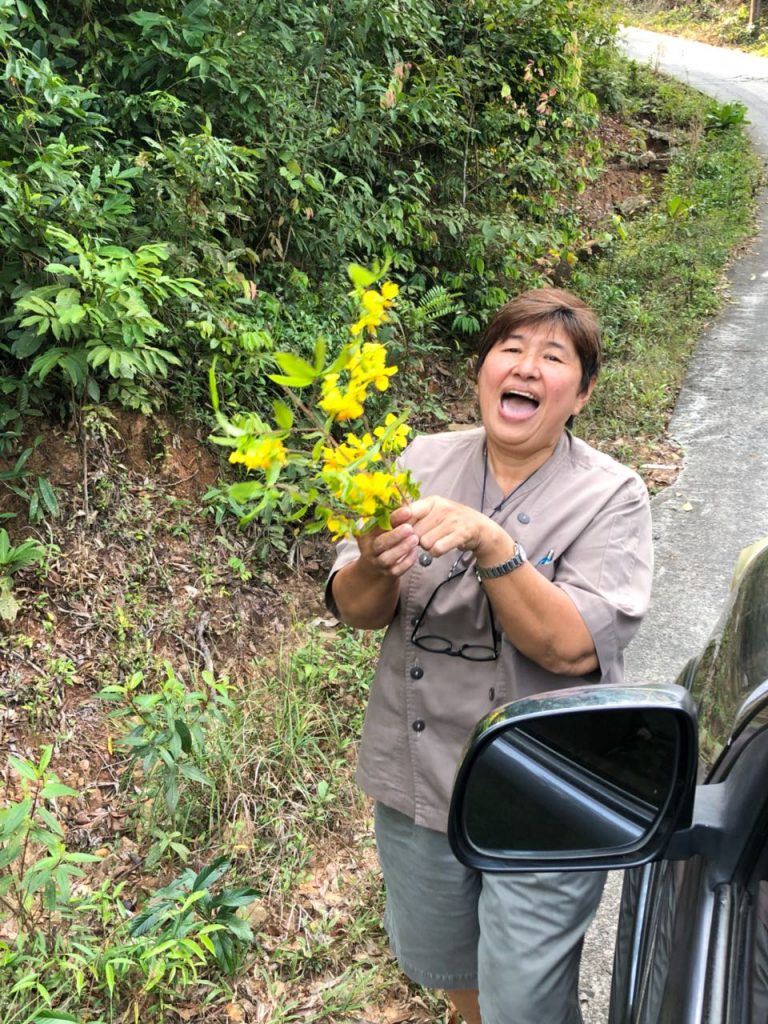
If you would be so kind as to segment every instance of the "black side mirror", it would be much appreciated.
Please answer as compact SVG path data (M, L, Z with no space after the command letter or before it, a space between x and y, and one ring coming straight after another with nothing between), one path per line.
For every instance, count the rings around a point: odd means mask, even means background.
M456 856L469 866L488 871L513 871L595 867L628 867L659 857L673 832L690 824L694 792L697 754L696 719L690 695L678 685L657 687L582 687L518 701L491 714L477 726L457 775L449 818L449 837Z

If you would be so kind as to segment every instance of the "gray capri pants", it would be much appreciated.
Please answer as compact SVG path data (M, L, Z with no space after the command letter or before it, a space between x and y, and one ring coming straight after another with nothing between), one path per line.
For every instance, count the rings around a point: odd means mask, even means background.
M426 987L448 990L479 989L482 1024L579 1024L582 1020L578 996L578 973L583 936L598 907L606 877L606 872L552 872L509 875L485 874L464 867L454 857L445 834L418 826L408 817L377 802L375 812L377 848L387 891L385 925L397 963L410 979Z

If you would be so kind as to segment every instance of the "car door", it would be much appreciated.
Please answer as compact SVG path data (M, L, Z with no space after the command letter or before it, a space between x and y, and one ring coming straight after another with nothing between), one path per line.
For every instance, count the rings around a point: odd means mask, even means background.
M610 1024L768 1024L768 545L740 579L718 629L701 657L689 663L676 684L634 686L583 686L522 699L498 709L477 724L457 772L449 817L448 837L459 861L480 871L571 870L627 867L616 949Z
M701 778L710 796L729 794L719 822L713 820L713 834L728 824L707 853L684 860L665 860L628 871L624 880L613 977L610 1024L762 1024L768 1023L768 682L768 557L765 552L737 588L716 632L703 655L689 664L678 681L690 689L698 705Z

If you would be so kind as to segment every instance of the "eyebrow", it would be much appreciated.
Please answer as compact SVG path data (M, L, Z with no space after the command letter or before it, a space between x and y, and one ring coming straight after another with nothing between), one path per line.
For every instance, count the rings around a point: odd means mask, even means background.
M553 347L565 352L569 351L568 346L562 342L555 339L547 339L543 342L544 346ZM512 332L504 337L501 343L502 343L512 340L524 340L522 334L516 332Z

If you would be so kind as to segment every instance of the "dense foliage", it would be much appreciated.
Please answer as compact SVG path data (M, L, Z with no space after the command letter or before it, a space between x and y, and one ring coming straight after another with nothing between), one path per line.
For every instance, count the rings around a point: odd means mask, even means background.
M626 23L640 25L657 31L688 36L711 44L736 47L755 51L763 55L768 54L768 27L764 3L762 13L756 4L735 0L625 0L624 6Z
M0 300L3 423L8 441L21 411L48 398L61 410L110 399L148 412L168 396L197 401L211 352L230 370L229 387L258 393L265 360L274 346L309 352L319 330L331 332L345 321L343 261L389 255L405 292L402 315L405 332L418 336L439 314L453 313L455 335L474 331L483 313L517 284L541 273L578 243L579 231L564 199L592 173L596 101L589 80L604 63L611 31L592 0L345 0L308 4L300 0L194 0L184 5L165 0L114 0L108 3L0 0L0 49L4 73L0 85Z

